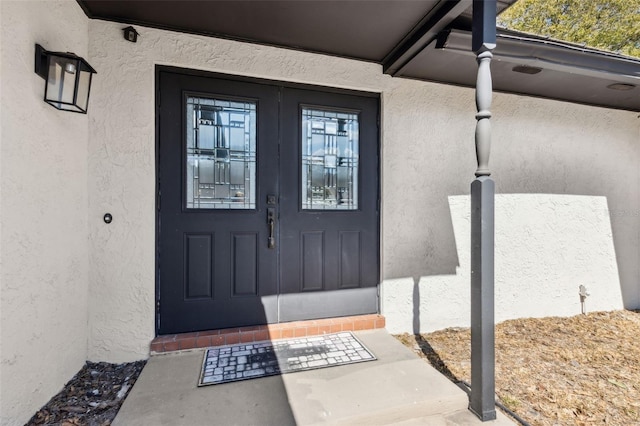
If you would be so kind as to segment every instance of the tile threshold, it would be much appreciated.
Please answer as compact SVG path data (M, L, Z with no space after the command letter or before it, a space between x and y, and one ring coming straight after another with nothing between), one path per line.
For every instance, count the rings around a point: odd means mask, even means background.
M204 331L157 336L151 343L150 348L151 355L177 351L259 341L312 336L348 331L371 330L385 328L385 317L376 313L369 315L363 315L281 323Z

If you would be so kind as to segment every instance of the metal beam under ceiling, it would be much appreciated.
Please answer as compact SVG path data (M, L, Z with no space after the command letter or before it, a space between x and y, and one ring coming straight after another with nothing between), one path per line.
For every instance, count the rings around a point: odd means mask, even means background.
M394 76L401 72L403 67L409 62L421 51L436 38L439 32L443 30L448 26L461 14L470 7L471 2L458 0L440 2L439 7L434 7L429 14L423 17L419 24L413 31L406 35L402 41L386 56L382 62L384 73Z

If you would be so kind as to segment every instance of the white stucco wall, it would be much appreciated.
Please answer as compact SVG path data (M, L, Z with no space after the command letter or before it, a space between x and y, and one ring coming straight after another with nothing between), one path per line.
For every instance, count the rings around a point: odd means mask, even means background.
M640 213L639 191L640 123L637 114L554 101L495 93L493 107L493 146L490 164L497 187L496 210L496 320L519 317L576 314L580 312L578 286L583 283L592 295L587 300L588 311L640 307L638 228ZM390 332L429 331L446 327L469 325L469 229L468 199L470 174L475 168L473 148L473 91L466 91L468 99L445 97L444 102L432 88L418 85L401 96L392 95L385 98L387 111L394 109L390 102L407 105L405 116L385 115L387 122L398 119L398 128L413 128L407 140L428 142L411 144L410 151L404 154L392 144L384 144L384 258L383 309ZM442 107L433 108L433 94ZM396 131L385 125L387 135ZM420 111L428 111L419 121ZM402 210L391 207L403 203ZM405 181L419 183L406 186Z
M34 73L34 44L39 43L49 50L71 51L86 57L88 50L88 20L75 1L4 1L0 1L2 105L0 159L0 185L1 191L0 224L2 231L0 238L0 335L2 343L0 358L0 425L22 425L81 368L86 359L88 334L87 293L88 289L87 160L88 118L84 115L58 111L43 102L44 80Z
M447 326L468 324L468 237L467 196L475 167L473 136L475 123L474 90L444 85L390 78L377 65L338 58L138 27L141 34L136 45L123 40L120 24L92 20L90 24L90 60L100 73L92 92L89 159L89 196L91 256L91 314L90 359L120 361L145 357L154 332L154 206L155 192L154 66L158 64L369 91L382 92L383 309L390 331L430 330ZM587 301L587 309L615 309L640 306L638 230L639 194L640 122L634 113L496 93L494 104L494 146L491 163L498 190L496 246L497 319L521 316L570 315L579 312L578 285L585 284L592 294ZM107 210L114 215L114 222L106 227L100 219Z
M620 309L623 304L606 197L599 196L546 194L496 194L495 275L495 317L497 322L512 318L575 315L580 313L579 285L585 285L589 293L585 306L587 311ZM455 326L469 326L470 310L470 200L468 195L448 196L448 206L453 224L453 236L458 247L459 265L454 273L401 278L384 281L385 314L387 319L387 329L391 332L429 331Z

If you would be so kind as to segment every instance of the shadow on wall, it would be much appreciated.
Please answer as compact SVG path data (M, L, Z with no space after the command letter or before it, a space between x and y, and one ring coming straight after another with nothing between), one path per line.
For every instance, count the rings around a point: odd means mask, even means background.
M496 194L495 277L496 322L519 317L564 316L580 314L579 286L584 285L590 294L586 301L587 311L621 309L625 303L633 303L634 286L624 287L618 265L637 254L637 247L625 256L616 251L612 226L615 222L606 198L601 196L542 194ZM469 195L449 196L450 222L453 228L452 237L459 249L456 257L461 262L455 273L427 275L386 280L384 284L384 309L390 332L412 331L414 334L454 326L468 326L470 314L470 203Z
M384 279L391 279L411 277L418 281L422 276L446 275L455 274L460 265L450 209L446 201L448 196L443 193L437 194L430 193L427 197L433 197L427 204L415 198L398 210L393 211L392 218L384 223L385 245L384 270Z

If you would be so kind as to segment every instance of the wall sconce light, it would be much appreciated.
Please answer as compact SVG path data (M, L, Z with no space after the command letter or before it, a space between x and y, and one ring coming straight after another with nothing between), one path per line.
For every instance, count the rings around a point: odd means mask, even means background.
M45 80L45 86L44 101L57 109L86 114L88 105L92 75L96 72L85 59L69 52L49 52L37 43L35 49L35 72Z
M124 37L126 40L135 43L137 42L137 38L139 34L135 29L134 27L130 26L123 29Z

